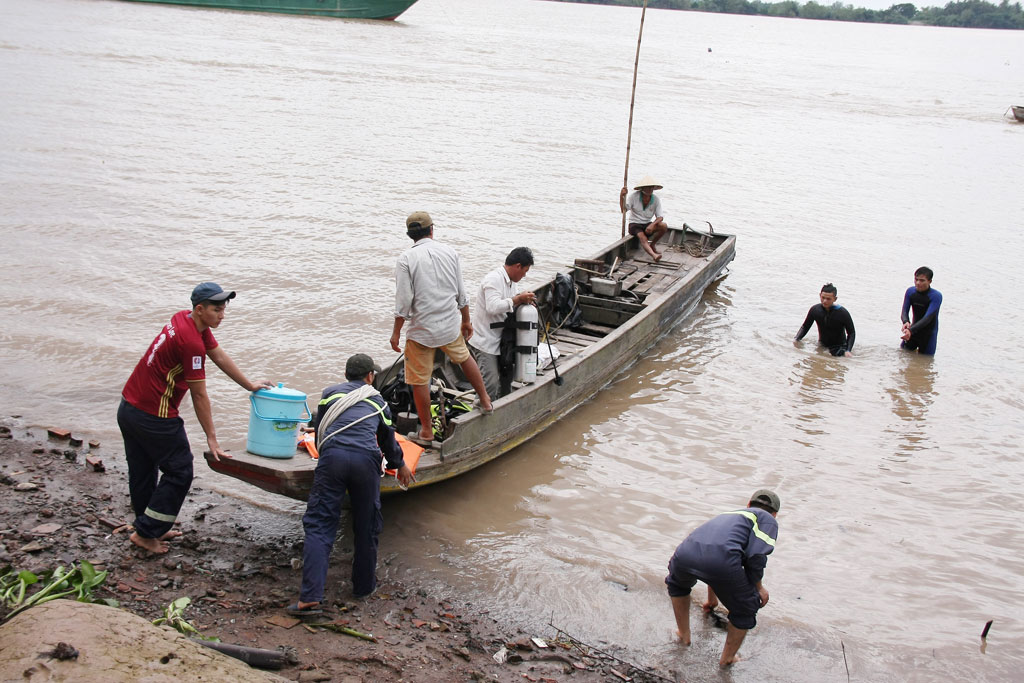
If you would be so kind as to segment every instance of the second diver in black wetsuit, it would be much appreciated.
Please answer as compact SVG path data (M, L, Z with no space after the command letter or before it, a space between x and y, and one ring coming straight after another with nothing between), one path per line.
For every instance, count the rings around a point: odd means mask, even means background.
M835 303L837 298L837 288L831 283L827 283L820 291L820 304L813 305L809 310L805 320L795 337L794 341L799 341L806 335L813 322L817 325L820 345L827 346L832 356L851 355L856 333L852 317L847 309Z

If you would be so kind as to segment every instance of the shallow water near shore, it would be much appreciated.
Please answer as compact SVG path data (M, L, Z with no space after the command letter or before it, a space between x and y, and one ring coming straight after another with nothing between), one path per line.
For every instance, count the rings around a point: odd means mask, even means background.
M676 647L662 580L673 548L693 527L766 485L781 494L780 539L764 579L772 597L744 647L732 680L820 681L852 680L1011 680L1024 663L1024 539L1013 506L1023 486L1021 332L1012 307L1024 217L1016 169L1024 152L1024 128L1001 116L1024 90L1024 43L1016 32L841 24L648 10L640 63L629 176L656 175L670 223L711 221L718 231L738 234L738 259L690 316L592 400L537 438L489 466L447 483L386 500L381 553L396 557L391 567L441 593L451 591L506 619L542 626L550 621L589 642L623 648L634 659L699 680L715 680L721 631L699 627L689 652ZM345 357L360 350L389 363L394 259L405 246L403 216L420 208L432 212L439 238L459 250L470 289L516 245L530 245L539 259L527 287L619 237L617 210L639 10L518 0L422 0L395 23L338 21L94 0L0 1L0 385L0 412L97 436L116 449L115 412L120 389L145 346L200 280L213 279L240 292L216 337L249 376L273 379L312 394L339 378ZM934 360L897 350L901 296L920 264L932 267L945 299ZM858 327L854 358L836 359L790 339L826 281L835 282ZM231 449L245 448L248 397L221 374L209 380L220 440ZM202 470L200 483L275 507L302 509ZM197 453L204 444L188 406L183 411ZM995 619L984 653L978 636L987 620Z

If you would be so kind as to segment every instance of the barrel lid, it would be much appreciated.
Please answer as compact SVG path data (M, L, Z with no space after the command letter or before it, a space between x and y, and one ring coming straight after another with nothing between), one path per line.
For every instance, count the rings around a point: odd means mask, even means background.
M304 393L297 390L285 387L283 383L279 382L276 387L268 389L264 388L258 390L253 394L258 397L272 399L290 401L305 401L308 396Z

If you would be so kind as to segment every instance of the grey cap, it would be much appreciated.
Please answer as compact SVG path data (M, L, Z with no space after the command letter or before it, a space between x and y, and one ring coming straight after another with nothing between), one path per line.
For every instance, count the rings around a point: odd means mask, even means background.
M381 368L375 364L371 357L365 354L355 354L348 359L345 372L346 376L354 378L358 377L362 378L372 371L376 373L381 372Z
M768 489L759 489L750 497L750 502L756 502L772 509L770 511L777 513L780 509L781 504L779 496L774 492Z
M191 300L193 307L204 301L223 302L235 298L236 294L234 291L225 291L219 284L212 282L203 282L195 287L191 295Z

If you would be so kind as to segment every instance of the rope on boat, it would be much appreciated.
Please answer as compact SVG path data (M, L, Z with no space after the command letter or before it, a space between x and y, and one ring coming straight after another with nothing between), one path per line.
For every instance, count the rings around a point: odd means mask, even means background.
M702 235L698 241L685 241L682 246L691 257L697 258L701 258L711 253L714 249L711 244L711 239L710 235Z
M709 233L701 233L690 228L684 223L684 239L681 245L691 257L697 258L701 258L713 252L712 237L715 235L713 226L709 221L705 221L708 225L709 229ZM687 229L701 236L696 242L685 240L685 234Z

